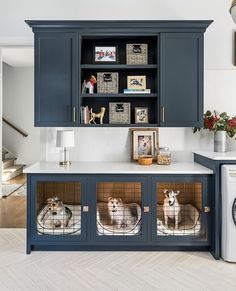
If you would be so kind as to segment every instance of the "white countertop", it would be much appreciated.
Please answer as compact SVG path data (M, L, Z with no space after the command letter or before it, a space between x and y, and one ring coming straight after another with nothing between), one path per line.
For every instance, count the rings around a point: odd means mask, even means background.
M24 173L39 174L213 174L213 171L205 167L193 162L187 163L173 163L170 165L161 166L156 164L156 163L150 166L143 166L136 163L126 162L72 162L71 166L61 166L55 162L40 162L28 167L24 169Z
M235 160L236 162L236 151L230 151L223 153L214 152L210 151L198 151L194 152L194 153L205 157L213 160Z

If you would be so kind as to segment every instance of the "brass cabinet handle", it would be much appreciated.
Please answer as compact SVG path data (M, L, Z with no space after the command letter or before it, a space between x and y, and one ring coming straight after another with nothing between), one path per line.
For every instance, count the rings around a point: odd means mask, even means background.
M85 205L87 206L83 206L83 212L89 212L89 206Z
M163 105L162 110L162 122L165 123L165 107Z
M76 108L77 107L73 106L73 113L72 111L73 117L73 121L75 124L76 120Z
M207 213L209 213L211 210L209 206L205 206L204 208L204 212Z
M144 213L148 213L150 210L149 206L145 206L144 205L143 210Z

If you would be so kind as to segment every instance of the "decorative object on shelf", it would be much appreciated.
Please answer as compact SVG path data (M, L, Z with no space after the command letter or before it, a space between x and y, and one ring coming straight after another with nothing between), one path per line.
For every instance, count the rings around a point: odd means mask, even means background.
M103 124L103 120L106 108L105 107L101 107L101 111L98 113L94 113L92 107L90 110L90 119L88 123L91 124L92 121L95 125L96 124L95 119L98 118L100 119L100 124Z
M157 164L162 165L170 165L171 163L171 153L168 147L160 147L157 155Z
M149 89L124 89L124 94L150 94L151 92L151 90Z
M156 153L158 152L159 148L159 132L158 128L155 129L151 128L132 128L130 129L131 135L131 161L137 161L140 155L141 156L149 156L153 158L153 160L156 160Z
M88 124L90 119L90 111L88 106L81 106L80 109L80 116L81 124Z
M118 92L118 72L98 72L97 75L97 89L98 93L106 93L117 94Z
M130 103L116 102L110 102L109 105L109 123L112 124L130 124L130 111L131 105Z
M133 90L145 90L146 88L146 76L127 76L127 85L128 89Z
M70 157L69 158L70 153L69 150L66 149L69 147L74 147L74 131L72 130L59 130L57 131L56 142L56 146L59 147L63 147L63 160L58 164L62 165L66 165L67 166L71 164Z
M127 64L132 65L143 65L148 64L148 45L146 44L126 44L126 60Z
M225 112L218 114L217 114L215 110L212 114L212 112L208 110L204 115L204 125L203 129L207 129L210 131L214 132L214 151L217 152L225 152L226 150L226 137L230 137L231 138L235 136L236 134L236 116L231 117ZM199 128L195 127L193 130L193 133L197 133L196 132L201 130L203 128Z
M94 92L94 87L97 82L96 77L93 75L92 74L89 81L84 80L83 84L82 85L82 94L88 93L87 92L88 89L89 93L88 91L89 94L93 94Z
M148 107L135 107L135 122L136 124L140 123L144 123L144 124L149 122L148 115Z
M230 13L234 22L236 23L236 0L233 0L230 8Z
M138 164L143 165L151 165L153 161L153 160L152 156L150 156L140 155L138 158Z
M117 46L94 46L94 62L97 63L111 63L109 62L116 63L117 61Z

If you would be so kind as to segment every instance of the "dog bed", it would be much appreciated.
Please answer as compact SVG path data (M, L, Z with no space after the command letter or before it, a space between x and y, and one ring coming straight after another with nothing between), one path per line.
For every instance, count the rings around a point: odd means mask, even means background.
M201 226L200 216L200 211L195 207L191 204L180 204L180 213L182 218L178 226L178 230L175 230L175 223L174 219L168 219L168 227L165 226L164 219L163 205L158 204L157 207L157 234L160 235L167 235L182 236L187 235L196 236L200 234Z
M128 225L124 225L120 228L116 227L118 226L110 223L110 218L108 212L108 208L107 203L103 202L101 202L97 204L97 234L100 235L126 235L124 236L133 235L137 235L140 233L141 219L141 208L139 204L135 203L126 204L126 207L129 207L131 211L131 217L127 218L134 222L133 223Z
M64 204L64 206L68 207L71 211L72 212L72 216L70 219L67 227L62 226L57 228L58 227L52 227L49 221L45 220L44 222L43 218L48 210L47 209L47 205L43 206L39 213L37 217L37 230L39 234L58 235L66 235L73 234L80 235L81 233L81 205L68 205Z

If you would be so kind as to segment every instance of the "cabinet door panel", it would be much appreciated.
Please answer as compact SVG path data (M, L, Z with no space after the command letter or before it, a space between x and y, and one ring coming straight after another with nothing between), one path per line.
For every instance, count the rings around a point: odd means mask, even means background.
M75 126L74 113L74 107L76 106L77 86L77 59L76 46L77 48L76 34L70 33L37 33L35 37L35 69L35 81L36 85L35 90L36 99L35 106L35 126Z
M165 33L161 35L160 48L161 52L160 59L160 95L162 112L161 113L161 126L182 126L186 127L201 126L203 125L203 38L202 34L196 33Z

